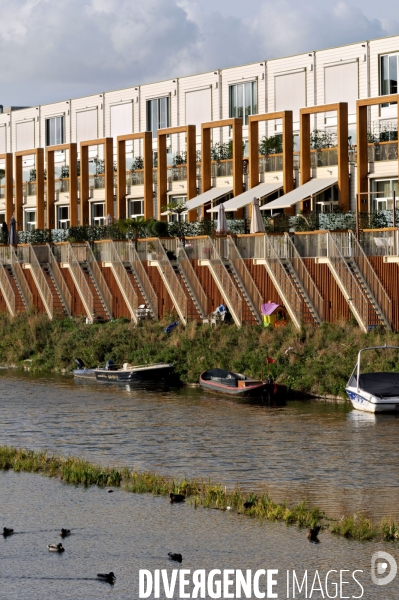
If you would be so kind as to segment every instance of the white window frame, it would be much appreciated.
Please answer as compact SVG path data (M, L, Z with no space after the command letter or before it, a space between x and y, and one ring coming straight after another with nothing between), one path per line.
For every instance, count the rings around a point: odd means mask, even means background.
M24 222L25 226L24 230L27 231L35 231L36 227L36 222L37 217L36 210L34 209L26 209L24 212ZM27 215L29 214L34 214L36 220L32 221L28 221L27 219Z
M146 100L146 130L152 132L153 139L157 139L157 131L161 129L168 128L170 127L171 119L171 101L170 94L169 94L156 98L150 98ZM165 124L161 122L161 103L166 100L167 105L166 118L166 122ZM156 103L157 110L156 111L156 124L153 123L154 117L154 111L152 103ZM151 109L149 108L151 104Z
M173 203L177 205L183 204L187 204L187 194L178 194L169 196L168 201L169 205ZM167 216L168 222L172 223L173 222L178 222L178 215L170 212ZM188 218L188 211L184 211L186 212L181 213L180 218L181 222L187 222Z
M127 210L128 218L133 219L144 217L144 198L129 198L128 201L127 206ZM141 212L136 214L131 214L131 208L134 203L138 203L139 201L141 204Z
M70 225L70 209L69 205L58 205L57 207L56 205L57 219L57 228L60 229L69 229ZM60 216L60 210L65 208L69 209L68 210L68 218L63 220Z
M106 224L105 206L105 202L92 202L91 205L91 219L92 225L97 226L101 226ZM94 213L94 207L100 205L104 206L103 207L103 216L95 217L93 213Z
M65 115L56 115L49 117L45 118L45 140L46 146L53 146L63 144L65 143ZM49 130L51 122L55 122L55 131L54 140L49 139L50 137ZM61 126L60 136L59 134L57 138L57 120L60 120ZM53 141L55 143L49 143Z
M393 191L393 186L394 182L397 182L399 187L398 178L396 177L383 177L376 179L372 179L372 188L374 188L372 192L372 202L373 210L393 210L393 195L385 196L377 195L377 184L380 182L390 182L390 191ZM398 200L399 202L398 194L396 194L395 199L396 208L398 208ZM387 205L384 207L378 206L382 204L384 203Z
M243 125L248 126L248 116L258 113L258 83L257 79L253 79L245 81L228 84L229 119L237 117L243 119ZM250 108L250 113L246 114L245 110L246 106L245 101L245 86L247 85L251 86L249 88L251 97ZM239 107L238 100L238 88L242 86L242 105ZM233 93L235 97L234 107L233 108L232 97ZM255 99L255 103L254 100L254 87L256 88ZM241 109L242 114L239 113Z

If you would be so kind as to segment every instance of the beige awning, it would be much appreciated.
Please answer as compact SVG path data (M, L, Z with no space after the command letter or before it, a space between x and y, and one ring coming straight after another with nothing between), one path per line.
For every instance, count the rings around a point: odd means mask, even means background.
M186 202L187 208L188 210L192 210L212 201L214 201L232 192L233 188L231 187L214 187L207 191Z
M231 211L235 211L251 203L254 197L261 199L274 193L283 187L282 183L261 183L224 203L225 212ZM218 208L216 207L208 210L207 212L217 212Z
M261 207L260 210L272 210L290 207L307 198L316 195L337 184L338 180L337 176L332 178L317 178L313 179L290 192L280 197Z

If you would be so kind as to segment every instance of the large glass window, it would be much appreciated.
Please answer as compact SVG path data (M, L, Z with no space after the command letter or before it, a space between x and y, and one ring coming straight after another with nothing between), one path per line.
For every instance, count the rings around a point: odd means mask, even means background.
M398 207L398 179L385 179L383 180L374 180L373 185L373 189L374 193L372 198L374 210L393 210L393 193L395 191L396 207Z
M58 229L68 229L70 225L69 214L69 207L70 206L67 205L63 206L58 206L57 209L57 217Z
M92 224L95 225L99 226L101 225L105 225L105 207L104 203L92 203Z
M384 55L380 57L380 94L383 95L397 94L398 90L398 69L399 53L395 53L397 54Z
M46 146L58 145L64 143L64 118L63 116L47 118L45 123L46 129Z
M139 217L144 217L144 199L130 199L128 202L128 214L129 218L133 219L137 219Z
M29 210L25 211L25 231L34 231L36 227L36 211L27 211Z
M257 104L257 81L253 81L229 86L229 117L232 118L237 117L242 118L244 125L248 125L248 116L256 114L258 109Z
M187 195L179 195L177 196L171 196L169 199L169 204L171 208L174 206L181 206L186 204L187 200ZM168 222L179 222L179 215L175 213L168 213ZM186 222L187 220L188 212L186 211L180 214L180 222Z
M147 101L146 105L147 111L147 131L151 131L154 139L156 138L158 129L168 128L170 125L170 98L168 96Z

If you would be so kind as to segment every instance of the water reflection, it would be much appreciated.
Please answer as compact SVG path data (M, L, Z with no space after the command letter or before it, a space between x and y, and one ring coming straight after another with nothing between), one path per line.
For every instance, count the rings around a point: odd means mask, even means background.
M348 405L322 402L289 401L285 406L243 404L205 394L199 389L186 389L157 392L135 390L104 384L75 383L71 377L33 377L8 371L0 371L2 419L0 425L0 443L58 452L83 457L95 462L153 470L170 477L191 477L204 478L253 491L268 491L275 500L298 501L304 499L321 507L330 515L339 517L363 509L376 518L384 516L399 518L397 499L399 467L395 452L398 421L395 416L362 414L351 410Z
M170 578L172 569L183 567L191 572L198 569L239 569L245 573L246 569L277 569L277 586L274 590L280 598L286 598L286 573L295 571L301 581L306 569L309 577L308 594L296 592L295 598L311 597L316 600L327 596L315 591L310 597L309 588L317 570L325 590L325 574L332 569L346 569L344 580L350 582L343 587L345 597L359 597L361 590L352 578L352 571L361 570L355 575L365 590L364 598L397 599L399 592L399 576L388 586L379 589L370 582L370 565L372 552L384 548L399 562L399 551L395 544L361 543L334 536L325 531L320 534L320 544L310 544L306 538L306 531L276 523L261 522L231 513L195 508L189 504L170 504L167 498L125 493L120 489L109 495L106 489L82 487L62 484L58 481L28 473L0 472L0 501L3 521L24 534L3 540L0 536L0 597L9 600L27 600L56 597L62 600L95 600L111 597L115 600L138 599L138 575L140 569L167 569ZM47 551L47 544L58 542L60 527L69 527L73 534L63 541L65 552L59 555ZM117 579L114 586L98 580L96 574L113 570ZM171 551L183 554L182 566L170 561L167 554ZM335 597L332 584L329 589L330 597ZM330 580L335 581L340 576L333 573ZM174 598L182 597L176 592Z

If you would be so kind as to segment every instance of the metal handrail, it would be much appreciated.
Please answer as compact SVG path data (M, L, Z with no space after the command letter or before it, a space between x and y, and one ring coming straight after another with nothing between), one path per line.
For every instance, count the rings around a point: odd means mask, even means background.
M177 250L177 259L194 297L200 310L201 316L204 317L208 314L208 299L203 288L193 267L185 249L182 245Z
M347 236L348 237L350 252L350 257L354 260L376 301L390 327L392 323L392 303L381 281L372 266L358 241L352 231L343 233L337 233L331 234L336 241L340 241Z
M33 296L25 277L23 271L19 262L16 254L14 248L10 247L10 252L11 264L14 271L15 277L19 286L24 300L27 307L30 308L33 306Z
M333 265L342 284L348 296L348 299L353 306L361 322L363 329L367 332L368 328L371 323L370 316L370 303L361 286L357 279L350 269L344 257L339 248L335 237L329 232L327 232L327 255L330 261Z
M155 318L158 319L158 298L150 280L137 251L132 241L128 242L129 257L129 261L134 271L145 294L146 301L150 310Z
M0 288L2 293L8 309L12 317L16 316L15 294L10 283L9 278L4 267L0 261Z
M215 245L210 237L208 237L209 258L212 269L219 282L220 286L223 291L223 295L226 303L237 326L241 327L242 321L242 298L225 266L219 253ZM224 245L218 239L218 244L220 248Z
M139 304L137 294L131 282L113 241L111 239L106 241L95 242L96 251L100 251L100 257L102 261L106 261L111 263L111 268L119 288L123 296L132 320L136 323L138 322L137 311Z
M54 316L54 302L53 295L51 291L47 281L43 273L42 268L31 244L29 244L29 260L34 281L41 297L45 308L48 315L51 320Z
M232 237L228 235L228 256L241 280L245 290L249 297L256 312L258 323L262 323L261 306L264 302L264 300L237 247Z
M283 297L283 301L286 303L286 307L293 321L299 326L303 319L303 300L290 277L286 271L278 253L277 253L272 241L272 237L265 235L265 259L268 266L275 279Z
M86 256L86 260L91 270L96 283L98 287L104 303L109 318L112 318L113 313L112 310L112 295L108 287L104 277L90 246L89 242L86 242L87 253Z
M289 252L289 259L314 309L317 313L320 322L325 320L324 302L323 298L305 264L292 241L292 240L288 233L284 233L287 240L287 248Z
M146 247L146 255L155 254L156 258L152 259L158 261L160 268L169 288L174 305L178 313L184 324L186 324L188 319L188 306L187 297L173 268L167 256L165 249L162 244L160 239L157 238L149 242L144 242Z
M60 258L58 262L64 263L68 264L71 274L73 280L89 319L93 321L95 316L94 313L94 303L93 296L80 265L77 259L73 248L71 244L68 242L55 246L55 254L58 254Z
M57 286L66 310L68 315L71 316L72 312L72 297L64 278L62 274L57 261L52 251L51 246L47 243L48 249L48 262L50 266L51 270L53 276Z
M0 245L0 263L4 265L5 264L11 264L11 246L7 245Z

